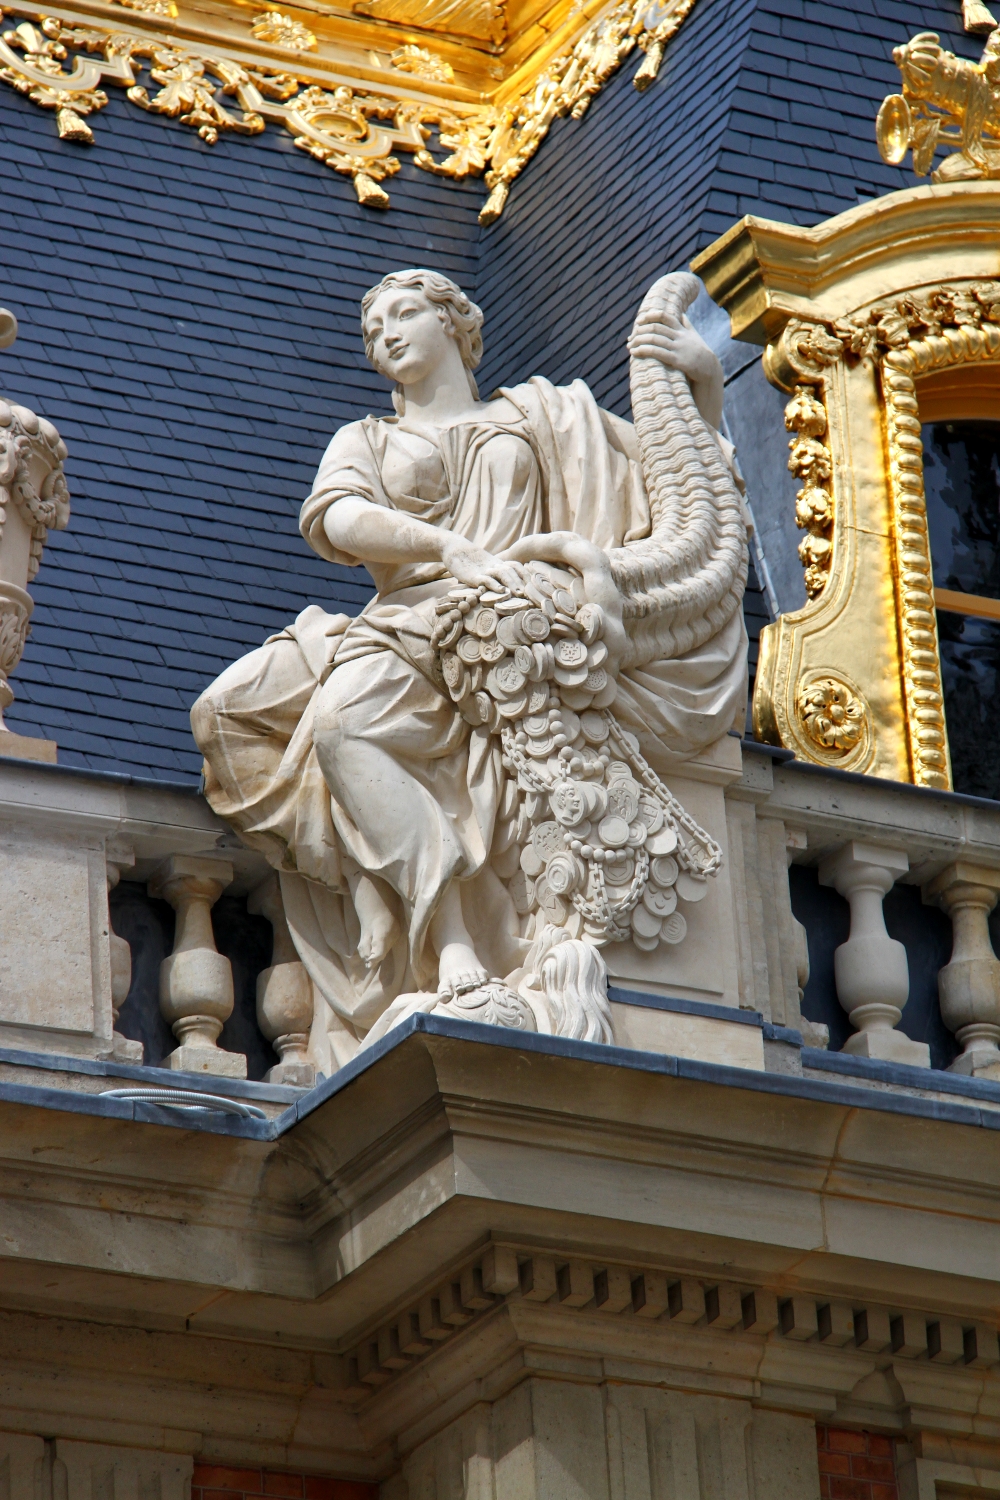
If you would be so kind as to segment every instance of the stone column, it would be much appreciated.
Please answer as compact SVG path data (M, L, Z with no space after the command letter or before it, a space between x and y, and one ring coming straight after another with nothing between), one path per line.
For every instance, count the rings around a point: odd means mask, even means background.
M250 894L247 910L265 917L273 927L272 965L262 971L257 980L256 1003L258 1023L263 1034L272 1043L281 1061L266 1074L266 1081L307 1088L316 1083L316 1068L309 1062L307 1051L314 1006L311 980L294 947L285 917L278 877L272 873Z
M885 927L882 900L898 877L909 870L907 853L890 847L853 841L820 863L819 884L835 887L851 906L851 929L848 941L836 948L835 971L838 998L858 1032L847 1040L843 1050L854 1055L929 1068L929 1046L912 1040L896 1029L908 997L909 981L906 951L902 944L890 938Z
M0 399L0 754L53 762L56 758L56 743L12 733L4 727L2 714L15 697L7 679L19 663L25 644L34 603L26 588L36 574L49 529L63 529L69 521L69 498L62 467L68 452L54 425L27 409ZM0 348L14 340L6 319L11 317L0 308Z
M216 950L211 919L211 908L234 877L231 863L211 856L171 856L158 868L148 886L150 894L169 901L178 915L173 953L160 964L160 1010L178 1038L179 1047L164 1059L163 1065L172 1069L242 1078L247 1076L246 1056L220 1050L216 1041L235 1004L230 962Z
M949 1067L952 1072L1000 1080L1000 964L991 945L988 918L1000 895L1000 870L957 860L922 888L925 902L941 906L952 919L953 947L950 962L939 971L938 982L941 1016L964 1049Z
M108 926L113 1027L117 1028L120 1011L127 999L131 985L132 973L131 951L128 942L114 931L109 906ZM135 852L110 840L105 850L108 894L119 884L123 871L135 865ZM144 1057L143 1042L124 1037L115 1029L112 1034L112 1057L117 1061L141 1065Z

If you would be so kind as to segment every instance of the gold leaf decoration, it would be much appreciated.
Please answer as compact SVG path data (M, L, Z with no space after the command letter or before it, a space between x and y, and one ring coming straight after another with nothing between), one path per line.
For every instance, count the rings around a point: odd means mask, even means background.
M300 21L277 10L268 10L254 18L251 28L251 34L258 40L295 51L314 50L318 45L317 37Z
M454 77L454 71L450 64L437 54L427 49L414 45L406 45L391 54L390 61L393 67L399 71L437 82L451 82Z

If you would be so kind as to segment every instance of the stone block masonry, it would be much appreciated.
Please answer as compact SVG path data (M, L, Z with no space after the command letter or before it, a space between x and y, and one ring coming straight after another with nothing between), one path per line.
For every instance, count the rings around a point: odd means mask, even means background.
M818 1464L820 1475L820 1493L823 1500L899 1500L893 1439L885 1436L817 1425Z
M378 1500L379 1485L360 1481L339 1479L251 1467L235 1467L210 1464L196 1464L193 1470L191 1500L257 1500L260 1496L284 1500Z

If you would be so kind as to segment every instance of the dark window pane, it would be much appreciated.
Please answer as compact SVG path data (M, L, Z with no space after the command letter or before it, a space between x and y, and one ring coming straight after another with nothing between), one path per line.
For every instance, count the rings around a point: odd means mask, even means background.
M924 427L924 473L930 542L935 585L943 588L1000 599L1000 421L957 421L929 424Z
M995 734L1000 712L1000 622L942 611L937 612L945 709L955 791L1000 800L1000 757L996 750Z

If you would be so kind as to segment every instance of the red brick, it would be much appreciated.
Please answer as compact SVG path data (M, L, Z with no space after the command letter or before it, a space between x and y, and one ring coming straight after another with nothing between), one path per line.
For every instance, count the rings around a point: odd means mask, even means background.
M829 1500L829 1486L830 1482L829 1477L825 1475L820 1475L820 1492L821 1500Z
M893 1458L893 1440L888 1437L876 1434L867 1434L868 1440L868 1451L870 1456L878 1458Z
M870 1500L870 1485L863 1481L830 1476L830 1490L831 1500Z
M303 1495L303 1476L299 1474L294 1474L266 1471L264 1475L264 1494L270 1496L285 1497L285 1500L300 1500Z
M233 1500L233 1495L241 1493L230 1490L221 1491L219 1490L201 1490L202 1500Z
M871 1485L871 1500L897 1500L898 1492L895 1483L891 1484L880 1484L876 1483Z
M842 1429L829 1428L829 1447L831 1451L865 1454L867 1450L866 1438L865 1434Z
M828 1428L818 1424L815 1429L818 1449L822 1450L827 1447Z
M305 1500L378 1500L378 1486L364 1482L305 1476Z
M208 1464L195 1464L192 1485L239 1492L248 1492L255 1495L261 1494L261 1469L240 1468Z
M851 1455L840 1453L829 1453L823 1452L818 1455L819 1473L851 1477L852 1473L851 1464Z
M895 1480L894 1464L888 1459L867 1457L860 1455L852 1455L850 1459L851 1473L854 1478L893 1484Z

